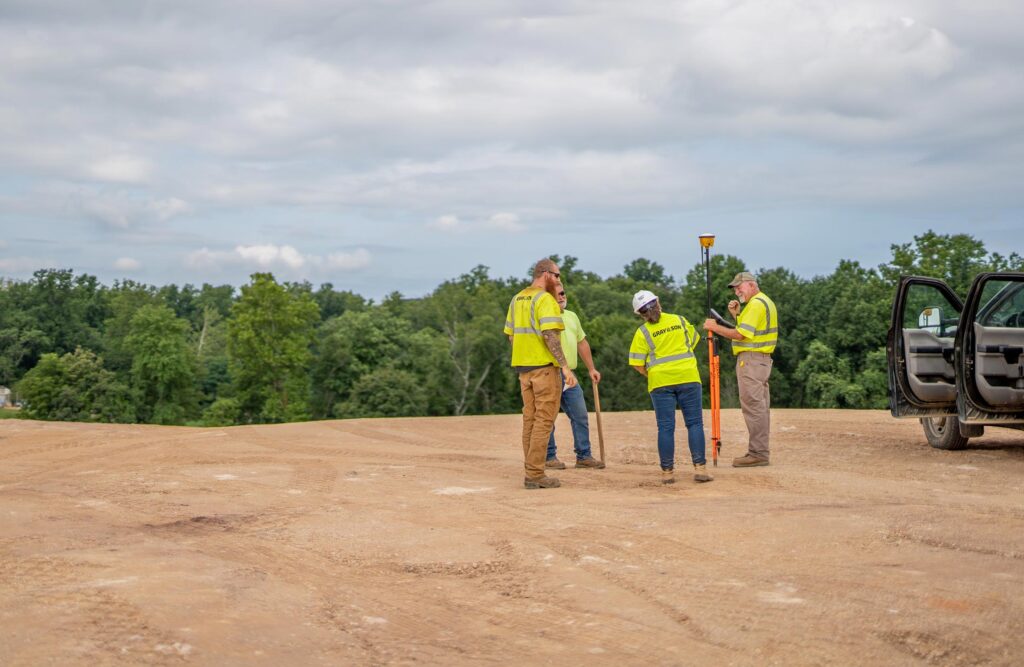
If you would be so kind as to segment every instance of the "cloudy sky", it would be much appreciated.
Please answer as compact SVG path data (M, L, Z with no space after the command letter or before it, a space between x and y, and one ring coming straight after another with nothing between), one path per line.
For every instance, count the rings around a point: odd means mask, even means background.
M109 282L122 277L150 283L244 283L252 271L269 270L282 279L326 282L375 298L395 289L414 297L481 263L498 275L522 275L529 262L548 253L576 255L582 268L611 276L636 257L655 259L679 277L700 260L697 233L717 233L716 251L740 256L751 268L785 266L806 277L831 272L842 257L873 266L890 258L889 246L927 230L973 233L995 252L1024 252L1024 4L1017 0L620 0L363 1L327 0L102 0L0 0L0 275L23 278L42 267L72 268Z

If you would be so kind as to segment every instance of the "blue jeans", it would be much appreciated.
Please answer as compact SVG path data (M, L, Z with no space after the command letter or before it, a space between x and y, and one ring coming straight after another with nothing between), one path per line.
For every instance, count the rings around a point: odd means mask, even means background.
M589 425L588 414L582 389L578 384L573 387L562 392L561 397L561 409L569 418L573 434L576 459L591 458L591 445L589 439ZM556 446L553 427L548 443L547 454L548 461L556 457Z
M695 382L660 387L654 390L650 394L655 413L658 430L658 447L661 469L674 469L675 429L676 424L675 409L677 405L682 412L688 435L688 444L694 465L705 464L705 439L703 427L701 383Z

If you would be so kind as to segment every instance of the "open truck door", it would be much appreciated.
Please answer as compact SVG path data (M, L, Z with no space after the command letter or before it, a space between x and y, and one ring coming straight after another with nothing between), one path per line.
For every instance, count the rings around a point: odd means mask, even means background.
M920 419L929 443L934 447L945 449L959 449L966 445L966 437L961 435L957 414L957 383L954 361L955 340L958 333L963 302L942 280L912 276L901 278L897 286L887 340L890 411L894 417L915 417Z
M960 422L965 425L969 435L979 434L984 424L1024 429L1024 272L981 273L974 281L967 296L955 342L955 357L957 388L957 409Z

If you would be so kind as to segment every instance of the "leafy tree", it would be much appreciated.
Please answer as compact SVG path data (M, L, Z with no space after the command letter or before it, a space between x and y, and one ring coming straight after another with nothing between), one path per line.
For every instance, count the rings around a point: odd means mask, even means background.
M488 382L493 372L497 378L507 368L510 351L503 330L508 303L511 297L503 286L489 279L486 267L480 266L456 280L444 282L430 297L429 317L431 324L440 331L447 343L448 365L452 370L449 379L452 413L456 415L488 410L493 403L493 394L503 386Z
M242 407L238 400L234 398L219 398L203 411L201 422L203 426L229 426L238 422L241 416Z
M129 280L116 282L108 294L109 314L104 324L102 339L105 367L117 373L122 377L127 378L132 366L132 355L130 350L126 348L126 339L129 334L132 319L143 307L159 305L161 301L156 289L150 286Z
M6 318L5 325L0 331L0 385L9 385L14 384L43 353L51 347L50 340L41 330L34 328L32 323L25 318L23 312L16 312ZM0 310L4 305L0 304Z
M325 323L319 331L316 357L312 371L314 393L313 414L322 418L346 416L335 411L338 405L346 401L360 379L384 368L395 368L410 373L427 392L428 400L420 414L450 414L450 366L441 336L430 329L415 331L409 321L390 314L381 306L365 311L350 311Z
M142 421L165 424L182 424L195 409L197 400L195 383L196 357L188 341L189 325L185 320L175 316L175 312L165 305L149 305L141 308L132 318L124 347L132 355L131 382L138 396L137 413Z
M175 316L195 325L200 316L201 307L198 300L199 292L193 285L187 284L179 288L177 285L168 285L161 288L157 291L159 297L173 312Z
M818 338L842 357L848 360L852 368L859 368L863 365L866 354L884 344L891 315L892 288L873 270L862 268L859 263L843 260L829 280L829 298L821 303L830 305L825 324L818 333Z
M805 383L805 394L809 407L826 408L859 407L864 401L864 388L851 381L851 371L849 362L845 359L838 357L833 350L820 341L814 341L809 346L807 358L802 361L796 371L797 378Z
M988 255L982 242L967 234L943 235L930 230L915 237L913 243L891 245L893 257L889 263L881 267L882 274L890 284L894 284L900 275L919 275L942 279L961 297L965 296L975 276L979 273L991 270L1015 270L1024 267L1024 260L1016 253L1012 253L1007 259L998 254Z
M651 285L649 289L653 289L664 286L669 286L673 284L674 280L672 276L666 273L665 268L658 263L643 258L639 258L632 261L625 266L623 272L625 277L635 282Z
M863 368L854 379L854 383L863 388L864 392L862 402L854 407L869 409L885 409L888 405L888 386L887 357L885 347L867 353Z
M134 423L134 408L129 388L116 379L115 374L103 368L102 359L92 352L81 348L62 356L51 353L44 354L37 365L25 375L16 388L26 404L25 416L29 418L59 421L117 422Z
M354 385L348 399L336 408L335 412L347 418L372 417L399 417L423 415L427 409L428 399L425 387L413 373L395 368L378 368L361 377Z
M232 306L228 329L228 347L231 374L235 381L243 417L250 421L276 422L302 420L309 416L309 386L308 375L315 324L319 319L318 307L308 293L290 292L267 273L252 274L250 285L242 286L240 299Z
M328 282L321 284L318 290L312 294L320 310L321 317L323 321L336 317L350 310L360 311L365 309L368 305L364 298L348 290L342 291L335 290L333 284Z

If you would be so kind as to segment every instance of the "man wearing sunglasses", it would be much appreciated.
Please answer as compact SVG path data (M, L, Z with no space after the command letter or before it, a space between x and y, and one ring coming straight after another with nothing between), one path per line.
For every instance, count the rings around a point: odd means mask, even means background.
M553 488L560 486L559 480L545 475L545 463L547 446L559 405L563 386L569 388L577 386L577 379L567 363L562 347L560 333L564 328L563 316L554 295L562 289L559 267L551 259L542 259L534 266L532 283L513 297L508 309L504 330L512 346L511 364L518 374L523 405L523 424L522 439L525 463L524 487L528 489Z
M573 435L576 459L575 468L585 468L600 469L605 468L605 463L592 457L589 436L589 418L582 388L578 385L565 388L561 395L561 409L569 418ZM567 361L568 368L574 371L578 364L578 357L583 359L591 379L595 384L599 383L601 375L594 366L590 347L578 317L573 311L566 309L567 297L563 286L557 291L556 299L561 310L563 321L565 327L561 333L561 345ZM565 469L566 465L557 458L557 453L554 429L552 429L547 448L547 459L544 467L551 469Z
M676 407L682 411L687 432L689 447L695 471L694 478L696 482L710 482L713 478L706 472L705 441L703 426L701 382L694 351L700 337L693 326L680 315L662 313L660 303L652 291L640 290L633 297L633 310L645 320L634 335L629 354L629 364L642 375L646 377L658 428L657 441L663 484L675 483L674 470Z

